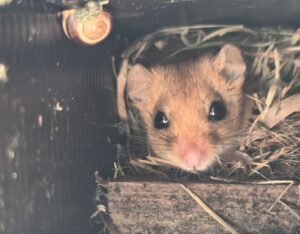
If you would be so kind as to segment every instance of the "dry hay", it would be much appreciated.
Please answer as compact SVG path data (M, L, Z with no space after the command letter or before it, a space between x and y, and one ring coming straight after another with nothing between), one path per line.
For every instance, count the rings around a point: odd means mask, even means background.
M119 94L118 105L121 119L129 119L131 129L140 129L140 122L135 112L130 109L126 110L123 96L126 80L126 74L130 66L138 62L150 64L154 61L163 62L186 50L200 50L208 48L219 47L227 42L236 45L242 50L248 65L249 77L254 83L257 88L251 97L255 103L254 111L249 124L249 128L245 137L241 142L239 150L251 156L253 160L249 165L243 165L238 162L234 164L218 165L206 172L201 172L194 174L185 172L175 167L169 162L146 153L148 150L145 136L129 135L127 145L117 145L118 152L114 165L114 178L138 176L143 177L151 176L163 178L169 180L178 180L182 181L186 179L199 181L209 179L217 181L232 183L287 184L286 188L273 204L282 203L281 198L294 182L300 179L300 50L300 30L285 28L256 28L248 29L241 25L232 26L220 25L198 25L189 27L179 27L164 29L148 35L135 43L123 54L124 62L118 77L118 90ZM182 188L205 210L231 233L236 233L234 228L230 226L187 188ZM97 205L97 211L91 216L102 220L108 229L114 229L102 205ZM101 200L99 204L104 204L107 198L104 191L105 183L96 173L97 187L97 197ZM121 125L120 129L128 132L129 126ZM154 59L153 51L157 52ZM142 151L138 147L143 147Z
M199 178L227 178L242 181L257 179L299 179L300 175L300 82L299 74L300 69L300 30L284 28L256 28L250 29L240 25L231 26L221 25L195 25L197 26L168 28L150 34L133 44L123 55L124 61L128 62L121 71L118 82L119 90L123 91L126 78L127 64L129 68L135 63L140 62L151 64L155 55L155 61L163 62L186 50L200 50L220 46L226 43L234 44L241 48L249 67L249 76L254 82L257 88L251 97L255 102L255 110L251 120L251 125L245 138L240 144L240 151L249 154L254 160L247 166L238 163L231 165L220 165L207 172L197 174ZM120 145L118 156L115 163L115 177L127 175L156 175L171 179L178 178L189 174L173 167L170 163L147 154L141 155L132 150L135 144L141 146L140 142L146 139L138 139L133 136L129 136L129 144L125 147ZM139 128L139 121L131 110L121 111L121 117L127 114L135 128ZM146 148L147 143L143 142Z

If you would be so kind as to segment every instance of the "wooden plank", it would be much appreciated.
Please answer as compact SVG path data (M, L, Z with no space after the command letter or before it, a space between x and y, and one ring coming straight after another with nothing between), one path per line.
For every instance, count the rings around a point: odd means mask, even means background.
M110 182L108 188L108 207L112 221L118 228L121 233L145 233L146 231L152 233L226 233L226 230L201 207L195 201L182 187L181 183L153 182L133 182ZM222 184L200 183L189 183L184 185L195 193L201 200L213 210L230 225L234 227L239 233L287 233L293 230L299 231L300 223L299 217L300 213L300 189L299 185L292 185L282 197L280 201L274 204L276 200L288 186L288 184L262 185L256 184ZM268 211L273 204L272 210Z

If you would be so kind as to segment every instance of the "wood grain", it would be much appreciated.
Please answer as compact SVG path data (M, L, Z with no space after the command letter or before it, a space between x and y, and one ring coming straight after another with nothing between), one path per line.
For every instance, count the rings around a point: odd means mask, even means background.
M182 188L180 183L154 182L138 182L130 181L128 182L110 182L108 189L108 207L112 219L114 223L119 229L121 233L226 233L225 229L199 206ZM195 193L199 198L223 219L241 233L298 233L300 223L299 216L300 212L299 185L292 185L284 195L281 200L285 205L280 202L276 203L270 213L268 210L288 185L229 184L189 183L184 185Z

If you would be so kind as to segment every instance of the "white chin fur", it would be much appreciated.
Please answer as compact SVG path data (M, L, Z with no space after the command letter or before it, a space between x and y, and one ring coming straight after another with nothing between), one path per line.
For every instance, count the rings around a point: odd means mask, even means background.
M218 155L214 155L209 158L210 159L204 162L201 166L189 167L185 166L184 163L180 163L182 162L175 160L177 161L171 160L175 158L169 153L167 153L162 158L166 160L171 162L171 163L175 165L179 168L185 171L189 172L206 171L218 161L219 161L219 159Z
M192 168L190 167L184 167L184 165L179 165L181 166L178 166L184 170L191 172L201 171L202 172L206 171L217 161L217 157L211 157L211 159L207 161L203 164L200 166Z

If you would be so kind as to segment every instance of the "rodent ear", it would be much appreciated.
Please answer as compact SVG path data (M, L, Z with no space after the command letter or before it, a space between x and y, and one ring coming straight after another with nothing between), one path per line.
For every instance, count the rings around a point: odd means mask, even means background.
M140 102L144 101L147 95L147 91L150 83L152 81L153 77L152 73L149 71L143 66L139 64L137 64L133 66L129 72L127 79L127 91L128 95L133 102Z
M242 84L246 70L246 65L242 56L241 53L240 49L230 44L225 44L221 49L219 53L216 57L213 64L214 64L214 69L223 77L229 81L238 81Z

